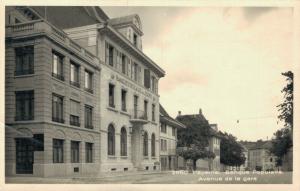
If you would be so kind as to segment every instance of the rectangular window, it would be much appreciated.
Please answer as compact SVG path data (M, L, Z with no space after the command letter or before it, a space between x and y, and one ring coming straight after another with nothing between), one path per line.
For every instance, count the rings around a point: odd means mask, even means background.
M85 70L85 90L91 93L93 93L93 73L89 72L90 71Z
M145 86L148 90L150 87L150 70L148 69L144 69L144 88Z
M55 94L53 94L52 97L52 121L62 123L64 123L63 114L63 97Z
M23 47L15 48L16 62L15 76L24 75L33 74L34 72L34 46L27 46Z
M63 163L64 161L63 152L64 154L64 148L63 150L64 145L64 141L60 139L53 139L53 163Z
M80 119L80 103L76 101L72 100L70 100L70 125L76 126L80 126L80 121L79 123Z
M134 98L134 118L136 119L138 116L138 96L135 95Z
M80 69L79 65L75 64L76 63L71 62L70 69L70 84L77 87L80 87L79 78L79 67Z
M85 128L92 129L93 129L93 107L91 106L85 105Z
M15 92L16 100L16 115L15 119L16 121L25 120L33 120L34 118L34 91L32 90L28 91L21 91Z
M154 93L155 89L155 77L153 76L151 76L151 89Z
M85 145L86 159L86 163L93 163L93 143L86 143Z
M71 163L79 163L79 146L80 142L78 141L71 141Z
M134 81L138 81L138 64L136 63L134 63L134 69L133 67L134 72L134 76L132 77L134 77Z
M114 47L110 45L109 44L108 55L108 61L109 65L113 67L114 65Z
M109 107L113 107L114 108L115 107L114 100L114 87L116 87L112 84L109 84Z
M161 123L161 132L166 133L167 133L167 128L165 123Z
M144 111L145 119L148 120L148 101L146 100L144 100Z
M155 121L155 106L156 105L152 104L152 121Z
M64 81L63 68L63 56L58 53L57 53L53 51L52 56L52 76L56 77L56 78L61 80Z
M44 151L44 134L34 134L33 137L34 151Z
M128 59L126 57L123 53L122 56L122 72L123 74L127 74L127 64L126 60Z
M172 136L175 136L176 132L176 128L174 127L172 127Z
M126 94L127 94L126 90L122 90L121 93L121 99L122 107L122 111L127 111L126 104Z
M136 34L134 34L133 37L133 43L137 48L137 38L138 38Z

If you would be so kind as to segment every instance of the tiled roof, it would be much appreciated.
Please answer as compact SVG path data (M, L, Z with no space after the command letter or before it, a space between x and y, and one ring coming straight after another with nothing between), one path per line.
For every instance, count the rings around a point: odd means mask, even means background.
M103 20L108 18L102 10L98 7L94 7L95 9L91 7L79 6L46 6L48 7L42 6L30 6L31 10L32 9L36 12L42 17L57 27L61 29L71 28L89 25L96 24L100 22L99 17L97 18L95 14L95 10L100 16Z
M121 17L112 18L108 20L108 24L109 23L112 25L116 25L120 24L131 23L133 19L138 15L136 14L131 14L133 15L129 15Z
M166 120L172 123L172 124L178 126L176 127L186 128L186 126L175 119L172 118L166 111L162 106L160 103L159 107L160 115L161 115L160 119L163 120L165 119Z
M270 141L264 141L250 142L246 142L243 141L239 143L243 145L249 150L262 149L270 149L272 146L272 142Z

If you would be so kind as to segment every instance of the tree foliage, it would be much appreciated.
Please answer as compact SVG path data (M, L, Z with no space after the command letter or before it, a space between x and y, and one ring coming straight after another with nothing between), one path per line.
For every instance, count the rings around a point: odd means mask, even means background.
M211 159L215 158L215 154L212 152L205 149L199 149L198 147L194 146L190 147L187 147L189 148L179 150L178 153L181 156L186 160L190 159L191 160L193 161L193 165L194 171L196 168L196 162L199 158L200 159L206 158Z
M278 115L279 120L283 121L286 128L293 128L293 73L290 71L286 72L281 74L286 77L287 84L281 91L283 94L284 92L284 99L283 103L280 104L276 107L279 107L278 111L280 112L279 117Z
M280 112L278 119L284 122L284 128L280 129L274 133L275 138L273 139L272 140L272 147L270 151L276 156L277 156L276 165L281 167L282 163L282 159L283 157L293 145L293 135L292 137L293 131L293 73L290 71L281 74L286 77L287 85L283 88L281 92L284 93L284 99L283 103L280 104L276 107L279 107L278 111Z
M179 151L178 154L187 160L188 159L192 160L193 162L194 170L196 167L196 161L199 159L210 158L214 158L215 154L207 149L209 145L209 140L212 136L211 129L207 120L201 115L192 115L188 116L185 116L181 118L177 116L177 120L184 124L188 128L180 129L177 132L178 141L177 146L186 148Z
M225 133L222 133L222 135L220 147L220 162L223 164L230 166L239 166L243 164L244 164L246 158L245 157L243 151L244 151L242 146L237 142L236 137L233 136L233 135Z
M177 142L178 147L190 147L193 145L197 146L199 149L204 150L204 148L208 146L209 142L209 137L211 136L210 127L208 121L204 119L200 119L196 117L190 116L186 116L183 118L178 117L177 120L184 124L188 128L183 128L178 130L177 134L178 140L178 144Z

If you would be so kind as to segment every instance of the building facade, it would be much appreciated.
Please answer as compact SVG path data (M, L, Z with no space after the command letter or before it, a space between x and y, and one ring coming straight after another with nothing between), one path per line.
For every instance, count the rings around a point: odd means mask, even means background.
M160 156L161 170L176 170L178 167L178 156L176 152L177 144L177 129L180 128L185 128L185 125L182 124L176 120L169 116L169 115L164 108L160 105Z
M111 19L98 7L6 7L6 14L6 110L6 175L29 174L36 176L64 176L88 174L98 174L99 172L149 170L160 170L159 155L160 144L159 133L159 105L158 84L159 78L164 76L164 71L142 52L142 26L138 15L132 15L120 18Z
M249 166L250 170L266 171L271 170L276 170L276 158L269 150L271 147L271 141L257 141L256 145L254 147L250 148L249 149Z

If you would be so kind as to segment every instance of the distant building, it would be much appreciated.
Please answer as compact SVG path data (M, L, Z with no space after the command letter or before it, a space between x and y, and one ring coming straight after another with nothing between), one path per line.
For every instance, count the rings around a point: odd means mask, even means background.
M176 170L178 165L178 157L176 152L177 142L177 129L180 128L187 128L183 124L169 116L169 115L164 108L160 105L160 156L161 170Z
M258 141L254 144L250 145L248 149L249 153L248 157L249 163L249 169L252 170L260 170L264 171L271 170L276 170L276 156L273 155L270 151L270 149L272 145L271 141Z
M183 115L179 112L177 117L175 118L179 121L184 124L188 127L188 124L192 119L194 124L206 124L210 126L210 131L211 137L209 137L209 144L207 147L207 149L215 154L215 158L213 159L201 159L197 160L196 165L198 170L205 170L218 171L221 169L220 160L220 144L221 140L218 133L218 129L217 124L209 124L208 120L206 119L202 113L202 110L200 109L198 114L187 115ZM184 169L185 163L184 158L180 157L179 162L179 166Z

